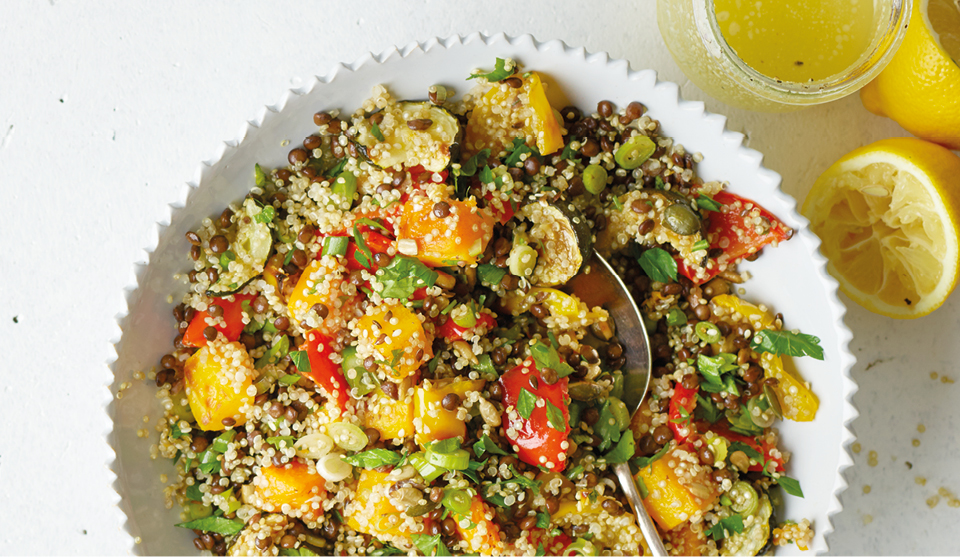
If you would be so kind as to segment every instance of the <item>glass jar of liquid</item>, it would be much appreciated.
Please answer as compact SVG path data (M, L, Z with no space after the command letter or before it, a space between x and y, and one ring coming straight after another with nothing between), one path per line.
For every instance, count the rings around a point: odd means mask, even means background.
M836 99L855 92L875 77L891 59L905 33L911 10L911 0L657 0L657 14L660 31L675 61L692 81L710 95L728 104L745 109L773 112L787 111Z

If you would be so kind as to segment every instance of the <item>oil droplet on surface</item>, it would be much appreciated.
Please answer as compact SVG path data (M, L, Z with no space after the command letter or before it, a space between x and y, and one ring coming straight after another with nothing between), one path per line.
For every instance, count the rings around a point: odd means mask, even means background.
M917 427L917 431L921 433L924 433L926 430L925 426L923 424L919 424Z
M863 520L863 524L866 525L872 523L873 519L872 515L867 514L869 515L864 515Z
M926 485L927 480L923 477L917 476L915 479L915 483L922 486Z
M932 508L936 507L940 500L940 496L934 495L926 500L926 503L928 507L932 509Z
M938 373L936 372L931 372L930 374L930 378L934 380L936 380L938 377Z
M913 439L912 441L912 445L915 447L919 447L921 443L919 439Z
M877 455L876 451L870 451L868 454L868 465L872 467L874 467L878 465Z
M861 452L862 448L861 444L858 442L856 442L852 444L851 449L854 454L858 454Z
M863 486L863 492L864 494L868 494L870 493L872 489L870 485L867 485Z

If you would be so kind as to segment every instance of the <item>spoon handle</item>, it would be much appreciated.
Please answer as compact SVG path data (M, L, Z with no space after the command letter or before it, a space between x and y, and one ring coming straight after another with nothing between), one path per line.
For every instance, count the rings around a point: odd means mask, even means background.
M630 470L629 464L624 463L614 465L614 470L627 497L634 511L640 529L653 556L658 557L666 556L667 552L661 540L655 525L644 507L639 491Z

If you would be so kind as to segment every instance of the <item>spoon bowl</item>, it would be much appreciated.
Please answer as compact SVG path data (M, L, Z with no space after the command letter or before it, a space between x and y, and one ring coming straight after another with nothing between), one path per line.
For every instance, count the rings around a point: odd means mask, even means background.
M648 390L651 374L651 357L646 329L641 315L632 297L624 284L605 258L594 252L585 270L566 283L567 288L589 307L602 306L608 311L615 324L617 337L622 345L626 361L622 368L624 375L624 389L623 400L632 416L638 409ZM650 550L657 557L667 554L654 524L646 510L628 463L614 464L615 472L637 518L639 526Z

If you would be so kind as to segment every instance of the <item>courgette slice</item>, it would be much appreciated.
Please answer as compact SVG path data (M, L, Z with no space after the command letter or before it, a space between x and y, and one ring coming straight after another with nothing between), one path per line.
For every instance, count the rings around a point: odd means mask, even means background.
M382 169L401 165L409 167L421 165L429 172L443 171L457 155L462 134L462 128L457 117L442 107L426 102L403 101L389 105L382 110L383 118L378 125L380 137L375 134L372 123L365 121L357 126L359 131L355 141L362 155L371 163Z
M272 238L269 226L257 218L263 210L253 199L247 199L243 206L244 217L239 219L238 228L234 239L230 242L229 251L235 257L220 272L218 280L207 291L208 296L221 297L236 293L262 273L272 247Z
M733 533L723 541L720 551L720 555L759 555L766 547L770 538L771 532L770 522L773 511L769 498L766 494L762 494L760 499L759 506L753 517L753 522L740 533Z
M585 217L576 207L569 203L551 204L541 198L524 206L517 215L522 219L528 220L531 224L527 232L529 241L537 245L539 253L537 264L529 278L532 284L538 286L554 286L564 284L579 272L585 261L590 259L593 247L593 236Z

